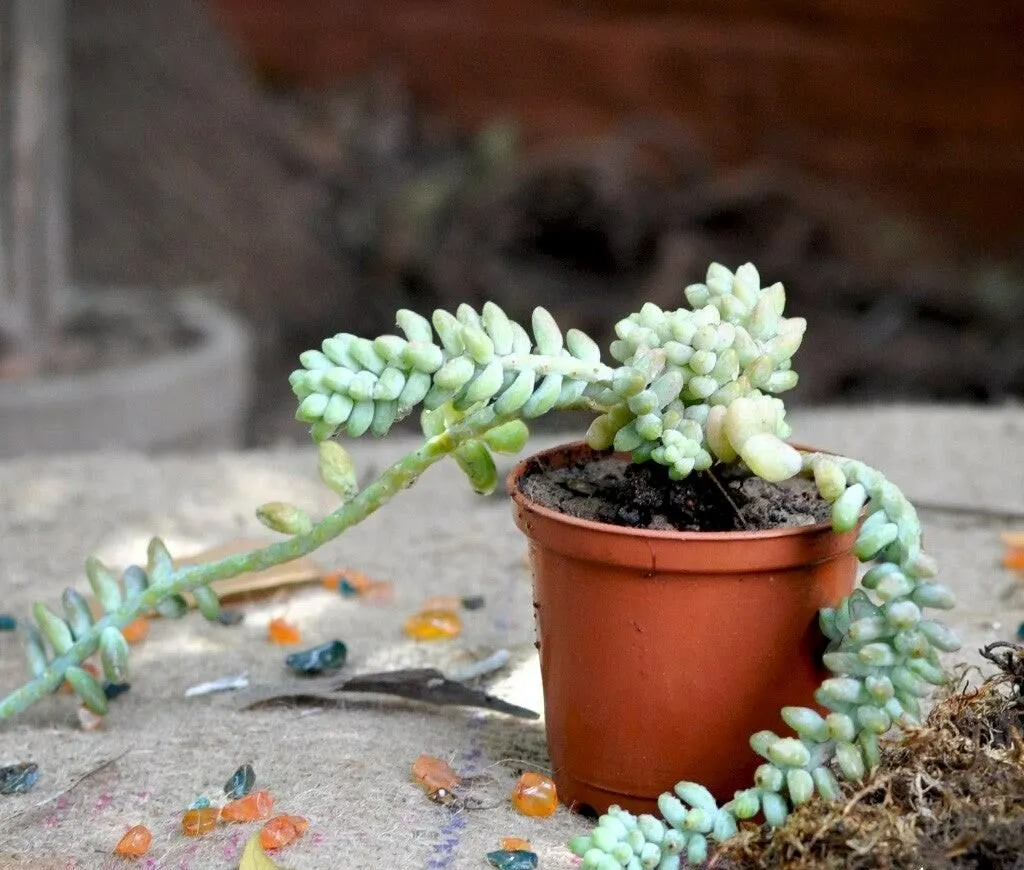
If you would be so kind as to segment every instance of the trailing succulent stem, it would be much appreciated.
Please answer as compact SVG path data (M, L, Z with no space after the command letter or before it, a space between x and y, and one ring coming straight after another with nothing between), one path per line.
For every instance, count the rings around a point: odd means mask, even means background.
M161 543L153 542L148 568L128 568L119 582L94 559L87 564L88 579L106 615L94 622L86 602L71 589L65 594L63 619L39 603L25 642L35 679L0 703L0 718L17 713L67 679L87 704L100 711L105 703L97 683L79 665L98 648L109 679L123 677L128 652L119 628L152 608L170 616L184 613L183 593L191 591L204 615L216 618L217 603L208 583L306 554L368 516L440 458L451 454L478 492L490 492L498 481L492 451L519 452L529 435L526 421L560 409L588 409L596 415L585 436L591 447L630 453L633 461L662 463L675 480L720 463L740 463L768 482L806 475L830 504L836 532L858 531L854 552L869 567L859 588L834 608L820 611L820 626L830 642L823 662L832 673L815 695L821 709L786 707L781 713L793 736L761 731L750 738L750 747L764 759L751 785L722 805L701 785L684 781L658 799L662 819L611 808L591 834L575 839L570 846L588 868L677 868L683 860L697 865L707 858L710 844L733 836L740 821L760 816L771 826L782 825L792 809L816 796L832 801L840 795L839 778L856 782L879 761L879 739L891 730L918 723L921 698L948 679L938 655L960 646L952 630L922 612L954 606L951 590L934 581L935 565L921 550L921 527L913 507L897 487L876 470L849 458L799 451L785 442L791 431L777 395L798 382L790 363L801 342L807 322L784 316L785 290L777 283L763 289L755 266L747 263L735 272L713 263L704 281L684 289L690 307L666 311L650 303L617 323L610 353L615 365L606 364L595 341L576 329L563 333L547 311L536 308L529 331L494 304L435 311L430 321L408 309L397 312L398 334L368 339L341 332L300 356L301 367L289 379L300 404L296 415L320 445L320 473L344 503L319 523L297 506L272 501L256 512L264 525L293 537L269 547L206 565L176 570ZM383 435L420 405L425 443L360 492L350 458L332 436Z

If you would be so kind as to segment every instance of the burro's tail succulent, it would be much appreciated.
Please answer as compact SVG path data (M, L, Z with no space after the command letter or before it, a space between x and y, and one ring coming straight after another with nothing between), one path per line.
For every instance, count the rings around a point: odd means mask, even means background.
M299 401L296 418L309 424L320 449L320 474L343 504L318 522L297 506L272 501L256 511L261 523L291 537L261 550L213 563L176 570L159 541L152 545L147 569L129 569L120 580L92 561L88 575L106 615L95 621L75 593L65 595L65 620L40 603L25 639L35 680L0 702L0 717L14 714L67 678L88 704L104 707L95 685L82 677L80 663L98 648L111 678L125 673L127 653L118 629L149 607L180 614L183 592L193 592L205 615L216 617L216 600L207 585L216 579L282 562L315 549L378 509L435 462L452 455L477 492L493 491L498 479L492 452L518 452L528 439L528 421L558 409L586 409L595 414L585 438L594 449L613 449L664 465L675 480L722 463L743 462L753 474L774 483L800 474L811 479L831 506L835 531L849 531L862 521L854 549L861 562L873 563L857 589L837 607L820 612L820 627L830 642L823 661L833 675L822 683L816 699L827 712L787 706L781 716L793 732L787 737L766 731L751 735L750 745L764 760L750 786L722 805L701 785L683 781L658 801L662 819L611 808L592 833L569 844L587 868L676 868L683 861L703 863L712 844L732 837L739 821L759 817L772 826L781 826L793 808L815 797L832 801L840 795L839 778L857 781L878 762L882 735L919 722L921 698L948 679L938 655L960 646L951 629L925 616L924 609L949 609L955 604L950 590L932 579L936 566L921 550L921 528L915 510L897 487L876 470L849 458L796 450L785 441L791 433L779 395L798 383L791 362L806 329L805 319L785 316L785 290L779 282L765 288L751 263L734 271L712 263L704 282L685 287L686 306L668 312L650 303L617 323L607 363L592 338L573 328L564 333L548 312L537 307L528 330L494 304L435 311L429 320L407 309L397 312L398 333L369 339L342 332L303 354L289 381ZM350 456L334 437L381 436L418 408L425 441L422 445L360 490Z

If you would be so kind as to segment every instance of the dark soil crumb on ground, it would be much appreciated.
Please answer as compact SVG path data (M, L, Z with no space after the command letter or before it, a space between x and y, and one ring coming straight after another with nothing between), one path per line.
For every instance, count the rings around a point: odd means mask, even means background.
M762 530L782 527L811 525L828 521L831 507L820 497L811 481L797 478L774 485L752 476L744 469L731 467L717 468L712 472L696 473L681 481L671 480L665 467L653 462L632 464L614 456L608 456L593 462L576 464L559 469L531 470L524 476L521 486L524 494L541 505L578 518L622 526L659 530L706 531Z

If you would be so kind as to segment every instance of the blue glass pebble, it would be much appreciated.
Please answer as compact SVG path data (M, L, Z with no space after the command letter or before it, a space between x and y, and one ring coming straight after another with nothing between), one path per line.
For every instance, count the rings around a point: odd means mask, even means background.
M0 613L0 631L15 631L17 628L17 620L15 616L7 613Z
M255 785L256 778L253 766L249 762L236 769L232 776L227 782L224 787L224 793L231 800L238 799L247 795L251 792Z
M122 683L106 682L103 686L105 696L109 699L114 699L128 691L131 687L129 683L126 682Z
M338 584L338 590L341 595L347 597L352 597L360 595L361 591L346 578L342 577Z
M229 609L225 608L220 611L216 620L221 624L227 626L232 626L237 625L244 621L245 615L243 611L236 609Z
M1017 627L1016 635L1017 639L1024 640L1024 621Z
M522 850L518 851L498 850L487 853L486 857L490 864L499 870L534 870L538 865L538 855L532 852Z
M347 646L341 640L334 640L313 648L291 654L286 657L286 665L297 673L303 675L315 675L327 670L337 669L344 665L347 657Z
M8 795L26 793L34 787L39 778L39 769L37 764L28 762L0 767L0 795Z
M202 809L210 807L211 804L209 799L204 796L200 796L189 805L188 809Z

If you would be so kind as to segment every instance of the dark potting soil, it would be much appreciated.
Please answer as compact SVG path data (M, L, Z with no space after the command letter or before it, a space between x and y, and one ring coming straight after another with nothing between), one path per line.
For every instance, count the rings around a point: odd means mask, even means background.
M680 482L670 479L667 468L653 462L631 464L611 455L597 460L556 469L536 467L527 471L520 484L523 493L539 504L574 517L615 525L656 530L713 531L759 530L816 524L829 521L831 506L818 495L813 482L798 477L775 485L759 479L741 466L718 466L710 472L695 473Z

